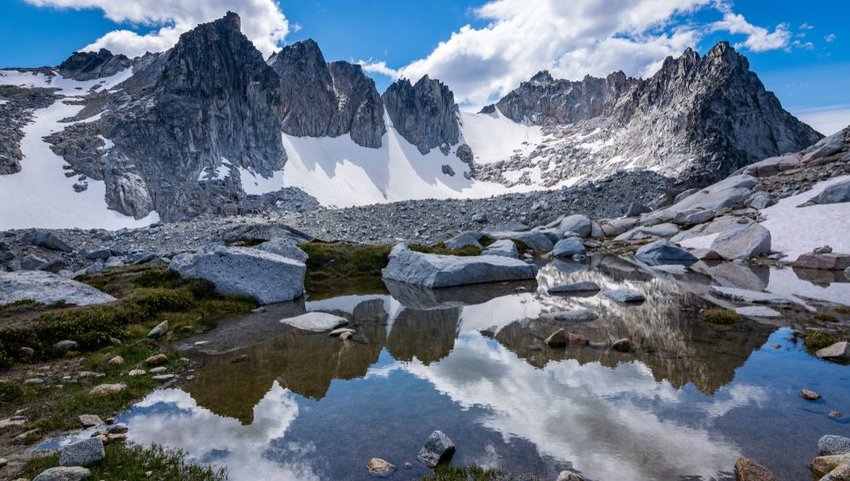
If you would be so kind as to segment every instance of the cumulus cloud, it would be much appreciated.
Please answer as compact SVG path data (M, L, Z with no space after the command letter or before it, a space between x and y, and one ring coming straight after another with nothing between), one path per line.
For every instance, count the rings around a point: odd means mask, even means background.
M749 23L744 17L733 12L730 5L724 0L575 0L568 2L556 0L492 0L472 13L486 25L478 28L466 24L440 44L427 56L395 70L382 62L365 62L365 70L395 78L402 77L416 79L426 74L446 82L460 100L474 106L481 105L501 96L538 71L547 68L556 76L577 79L587 74L600 76L621 69L630 75L644 76L653 74L667 55L680 55L685 48L695 45L709 33L720 31L746 36L741 47L754 51L784 48L789 42L787 26L781 25L772 31ZM693 19L693 13L709 9L723 18L711 24L697 24Z
M291 29L289 22L274 0L132 0L24 0L34 6L43 7L81 9L98 9L103 11L105 17L117 23L125 23L153 28L149 33L142 34L130 29L112 31L80 50L95 50L104 48L133 57L149 52L163 51L174 45L182 34L200 24L221 18L228 9L241 15L243 33L266 55L272 54Z

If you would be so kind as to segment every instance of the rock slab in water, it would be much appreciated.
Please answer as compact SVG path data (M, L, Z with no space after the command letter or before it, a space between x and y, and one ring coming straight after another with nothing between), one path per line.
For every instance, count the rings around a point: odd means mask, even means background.
M282 319L281 322L299 329L315 332L327 332L348 324L348 320L342 317L322 312L310 312L292 318Z
M101 462L105 457L104 445L102 441L98 436L61 447L59 461L61 466L89 466Z
M850 360L850 342L842 341L821 349L816 352L816 357L827 359L837 359Z
M206 249L194 254L183 254L176 256L170 264L170 268L180 273L183 277L205 279L215 284L217 290L222 293L252 297L263 304L290 301L303 295L306 267L303 263L275 254L248 248L219 246Z
M833 253L813 253L800 255L793 265L794 267L804 269L831 270L844 270L850 268L850 254Z
M776 481L776 479L772 472L766 468L748 459L742 457L738 459L735 465L736 481Z
M781 313L775 310L765 306L748 306L735 309L736 313L742 316L748 317L765 318L769 318L780 317Z
M561 284L553 286L548 289L548 294L561 294L584 293L596 292L601 290L600 286L594 282L590 281L584 281L582 282Z
M635 257L642 262L649 265L680 264L692 264L698 261L697 257L683 249L676 246L666 240L657 240L638 249Z
M841 455L850 453L850 438L836 435L823 435L818 441L818 456L833 455Z
M417 456L418 460L430 468L434 468L442 462L448 461L455 451L455 445L451 439L442 431L436 430L429 435Z
M641 303L645 301L645 296L638 291L632 289L623 288L619 289L615 289L607 291L603 294L607 297L617 302L624 303Z
M44 304L53 304L59 302L81 306L85 306L108 303L117 299L91 286L44 271L21 271L17 272L0 272L0 306L23 300L32 300Z
M72 467L56 467L47 469L34 478L33 481L79 481L90 478L91 473L88 469L77 466Z
M449 287L494 282L535 279L537 271L536 266L514 259L498 256L470 256L466 257L429 254L411 251L405 244L399 244L392 249L387 267L382 270L383 278L431 288Z

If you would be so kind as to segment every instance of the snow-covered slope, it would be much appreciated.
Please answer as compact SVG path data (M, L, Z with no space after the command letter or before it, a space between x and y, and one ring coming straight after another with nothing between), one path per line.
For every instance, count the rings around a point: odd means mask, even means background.
M11 85L27 87L57 88L58 100L48 107L34 112L34 121L24 127L21 148L24 157L21 171L15 174L0 176L0 230L29 227L62 228L78 227L115 229L148 225L159 220L157 214L153 213L143 219L138 220L108 209L105 200L105 183L87 178L88 189L77 193L72 186L79 180L75 177L67 178L63 169L64 160L53 152L43 138L70 125L62 120L77 114L84 106L67 103L83 95L96 86L106 91L129 77L132 72L128 69L110 78L79 82L59 76L51 76L34 72L0 71L0 85Z

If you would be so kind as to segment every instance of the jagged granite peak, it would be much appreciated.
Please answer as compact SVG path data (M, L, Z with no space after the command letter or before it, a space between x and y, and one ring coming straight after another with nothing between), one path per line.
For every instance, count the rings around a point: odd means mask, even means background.
M401 79L391 84L382 97L387 112L395 128L407 141L416 146L421 153L426 155L432 148L458 144L460 137L459 108L450 89L440 81L426 75L414 84L407 79Z
M355 142L362 146L376 148L381 147L381 139L386 130L383 119L383 105L372 80L365 75L360 66L342 62L327 63L317 43L310 39L285 47L269 59L269 63L280 78L283 127L284 132L297 136L322 137L335 137L348 133Z
M181 35L177 44L165 53L142 57L132 77L99 103L107 104L99 120L75 124L48 139L78 173L106 182L106 201L111 208L140 219L155 209L163 220L181 220L206 212L219 213L245 197L240 178L241 168L266 177L282 169L286 160L281 137L279 78L252 43L239 30L241 23L238 15L229 12L224 18L201 25ZM108 139L113 145L107 146L101 139Z
M99 78L109 77L119 72L132 66L133 61L122 54L116 55L112 54L108 49L103 48L96 52L76 52L60 64L57 68L58 72L64 77L73 79L79 81L91 80Z
M620 71L603 78L586 77L580 81L557 80L545 71L539 73L495 104L501 114L515 121L541 126L547 135L546 140L525 158L517 158L482 168L478 174L489 180L502 180L499 171L535 166L546 167L545 185L554 185L563 180L578 181L604 177L621 168L654 170L687 186L707 185L750 163L779 154L798 151L818 141L822 136L784 110L774 94L767 91L755 73L749 71L749 61L726 42L719 42L702 57L690 47L678 58L668 57L655 75L646 79L632 79Z

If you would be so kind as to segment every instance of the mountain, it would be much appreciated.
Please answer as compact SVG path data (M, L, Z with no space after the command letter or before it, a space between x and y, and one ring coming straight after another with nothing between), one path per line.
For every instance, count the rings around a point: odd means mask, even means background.
M767 157L800 150L818 141L822 136L784 110L775 96L766 90L755 73L749 71L749 61L725 42L720 42L702 57L690 48L678 58L667 57L658 73L647 79L633 79L618 71L603 79L587 77L580 81L555 80L548 72L540 72L492 106L486 107L482 112L540 128L546 137L528 153L510 158L482 170L481 176L511 185L509 174L538 168L541 178L528 180L544 184L571 183L607 176L620 169L648 169L673 178L686 186L701 186L722 178L741 167Z
M131 59L105 51L76 53L56 68L0 70L0 112L9 120L0 126L0 227L121 227L187 219L197 216L314 208L316 204L344 206L427 198L470 198L561 187L618 175L650 171L685 186L701 186L759 159L800 150L820 139L820 135L788 114L749 69L747 59L722 42L702 57L690 49L677 59L668 58L658 73L647 79L633 79L618 71L604 78L587 77L579 81L560 80L542 71L481 113L461 112L450 88L435 78L398 79L381 95L359 65L326 61L317 43L309 39L286 46L266 60L241 31L240 17L232 13L185 33L171 50Z

